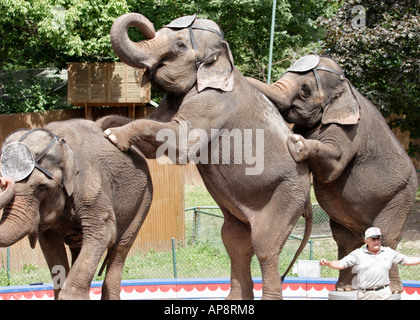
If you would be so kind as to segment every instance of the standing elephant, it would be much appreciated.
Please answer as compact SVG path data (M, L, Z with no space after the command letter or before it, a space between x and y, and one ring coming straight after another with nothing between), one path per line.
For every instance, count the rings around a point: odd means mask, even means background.
M152 199L152 185L146 161L137 151L131 149L126 153L120 152L104 137L103 132L94 122L78 119L48 124L44 129L24 130L16 131L7 138L2 148L0 186L5 189L0 193L0 208L5 208L0 223L0 246L4 247L12 245L27 235L33 249L38 239L52 276L60 280L54 283L55 299L89 299L90 285L103 253L108 249L106 260L107 270L102 289L102 299L119 299L122 268L128 252L148 212ZM70 269L64 244L68 245L71 253L72 265Z
M198 160L197 167L208 190L220 207L224 215L222 238L231 260L231 289L228 299L253 299L253 284L250 268L252 256L256 254L262 270L264 299L282 298L282 283L278 272L279 254L298 219L306 210L307 226L299 253L309 238L312 215L309 197L310 180L308 166L304 163L296 163L288 151L286 142L290 130L272 103L247 82L241 73L235 69L228 44L223 39L222 32L214 21L197 19L195 15L179 18L156 32L151 22L141 14L131 13L120 17L115 21L111 30L111 39L114 50L123 62L135 67L147 69L146 75L153 85L167 94L149 119L133 120L112 116L98 120L108 137L119 148L125 152L133 143L151 158L162 155L164 149L173 160L181 163L192 158ZM126 34L130 25L139 28L147 39L137 43L132 42Z
M377 109L352 86L337 63L330 58L309 55L300 59L273 85L264 84L252 78L247 79L273 102L287 121L294 124L294 133L288 140L288 146L291 154L298 163L307 162L313 174L315 194L320 205L330 217L330 223L334 238L338 246L338 255L340 259L363 244L363 232L371 226L376 226L383 230L384 244L395 249L401 239L403 227L415 201L417 186L416 173L411 161ZM341 272L336 286L338 290L351 290L354 275L350 270ZM394 292L403 290L396 266L390 272L391 288Z

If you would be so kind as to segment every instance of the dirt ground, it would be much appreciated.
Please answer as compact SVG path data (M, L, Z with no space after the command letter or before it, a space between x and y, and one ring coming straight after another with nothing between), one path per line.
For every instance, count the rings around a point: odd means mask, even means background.
M415 241L420 240L420 201L416 201L416 202L411 213L408 218L406 225L403 232L403 238L407 241Z

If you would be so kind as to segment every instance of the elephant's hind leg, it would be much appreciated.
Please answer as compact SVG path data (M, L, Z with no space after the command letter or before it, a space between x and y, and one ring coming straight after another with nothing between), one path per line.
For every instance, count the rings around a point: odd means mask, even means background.
M396 250L402 236L402 232L406 223L407 218L411 211L415 200L415 193L411 190L405 189L394 197L378 215L372 225L379 227L382 233L384 239L382 245L389 247ZM402 283L399 275L398 266L394 265L390 270L389 274L390 282L390 287L393 293L396 292L401 292L403 289Z
M105 279L103 283L101 299L104 300L120 300L120 291L122 272L125 260L129 251L132 246L121 245L123 246L114 246L108 249L108 253L107 258L108 259Z
M101 300L120 300L120 290L122 273L124 264L129 251L131 248L146 217L150 208L153 195L153 190L151 181L146 188L142 196L142 202L135 215L132 219L129 224L119 236L119 240L113 246L108 249L107 260L107 269L105 279L102 288L102 293Z
M222 236L223 242L231 260L231 289L227 299L237 300L240 299L245 299L247 300L254 299L253 288L253 284L250 267L253 254L254 254L251 241L251 231L248 225L245 224L233 216L230 212L223 208L222 210L225 217L222 229Z
M357 232L353 232L343 225L336 222L330 219L330 225L334 239L337 244L338 250L338 259L340 260L354 250L362 246L363 242L361 237L357 235ZM357 273L353 268L348 268L339 271L339 277L335 287L337 291L351 291L357 289L357 283L355 283L355 277ZM371 225L359 225L360 232L358 233L361 235L363 234L363 230L365 230Z
M279 255L297 221L304 211L304 202L305 198L301 196L302 202L298 199L277 194L277 197L261 211L254 214L259 216L254 219L251 225L252 235L252 242L255 253L259 261L262 273L263 289L262 299L282 299L282 284L279 273Z

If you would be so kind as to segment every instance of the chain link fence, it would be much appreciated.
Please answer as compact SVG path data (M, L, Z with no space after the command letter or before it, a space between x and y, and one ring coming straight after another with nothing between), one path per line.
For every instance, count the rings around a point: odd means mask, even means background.
M123 279L191 278L230 277L230 260L222 242L220 233L223 222L223 217L218 207L193 207L185 210L185 239L181 241L172 240L170 244L166 242L145 243L132 248L123 269ZM46 263L42 262L35 265L30 261L43 261L33 257L35 250L28 249L24 250L12 247L0 249L0 286L48 283L52 282ZM299 257L300 260L317 260L324 258L331 260L337 259L337 246L332 238L328 215L317 205L313 204L314 222L310 240ZM292 259L300 244L303 234L305 221L301 217L280 255L279 262L279 275L284 272ZM402 240L397 249L400 252L410 256L420 256L420 240L408 241ZM402 280L420 280L420 266L404 267L399 266L400 273ZM251 266L252 276L259 277L261 273L258 261L254 255ZM338 277L338 271L327 268L321 268L321 277ZM94 280L103 280L103 277L95 276ZM287 276L298 276L291 272Z

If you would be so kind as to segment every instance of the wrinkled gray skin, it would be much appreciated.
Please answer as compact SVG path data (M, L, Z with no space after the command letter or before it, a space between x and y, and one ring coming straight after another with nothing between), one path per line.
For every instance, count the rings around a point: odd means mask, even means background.
M184 122L189 130L200 128L207 133L207 139L200 142L210 150L211 129L241 130L251 129L254 139L251 145L244 146L242 140L240 147L251 149L264 157L264 167L261 173L256 175L246 175L246 169L253 167L243 162L234 164L232 143L230 149L230 163L222 164L221 155L222 141L216 156L221 164L212 164L208 155L209 164L199 163L197 167L209 192L221 208L225 218L222 230L223 241L231 260L231 289L228 299L253 299L253 283L250 270L251 257L256 254L261 266L263 282L263 299L282 299L278 264L279 254L298 219L306 209L307 229L302 246L306 244L310 231L312 214L309 198L309 172L306 163L297 164L287 150L286 139L291 132L272 103L247 82L240 72L234 68L228 44L214 33L203 30L193 30L197 45L197 55L202 64L196 70L196 54L192 47L188 29L175 30L164 28L155 33L152 25L145 17L138 14L128 14L117 19L112 27L111 40L115 51L124 62L138 68L145 67L153 85L167 94L159 106L149 118L132 121L128 119L110 116L98 121L104 129L109 138L123 151L134 143L150 158L155 157L157 149L165 142L155 140L161 129L168 129L179 137L179 123ZM127 28L132 25L138 26L149 39L139 43L132 43L127 37ZM185 149L179 144L169 146L178 152L177 162L192 150L193 141L189 141ZM255 129L264 129L264 143L256 152ZM196 20L195 25L202 25L221 30L214 22L207 20ZM221 140L218 135L214 140Z
M103 254L108 248L106 277L102 289L102 299L119 299L122 268L127 254L148 212L152 199L152 185L146 161L137 151L131 149L126 153L120 152L114 145L104 138L103 131L93 122L85 120L72 120L47 124L46 128L61 138L41 161L41 165L65 184L63 188L56 182L35 168L28 178L15 183L6 177L1 178L1 187L6 189L0 193L0 205L4 210L0 225L0 247L7 247L28 235L33 248L38 239L50 270L55 266L64 266L67 276L63 287L54 290L56 299L88 299L91 282ZM37 131L30 134L24 141L36 157L51 141L51 136L45 131ZM28 130L21 130L10 135L2 146L17 140ZM71 252L72 260L70 269L64 244L68 245ZM52 277L64 275L55 270Z
M314 188L318 202L330 217L330 223L334 238L337 243L339 259L364 244L363 237L364 231L373 225L380 228L384 237L383 245L396 249L401 237L403 228L414 203L417 189L416 173L411 161L377 109L353 87L356 98L352 94L349 81L341 80L336 74L319 70L324 96L320 97L313 71L303 73L287 72L272 86L251 78L247 79L274 103L287 122L294 123L293 134L288 140L289 150L298 163L307 162L314 176ZM349 268L341 271L336 286L338 290L353 290L352 281L355 274ZM391 288L394 292L403 290L396 265L390 270ZM331 59L321 56L320 65L342 72L341 68ZM360 101L360 111L357 101Z

